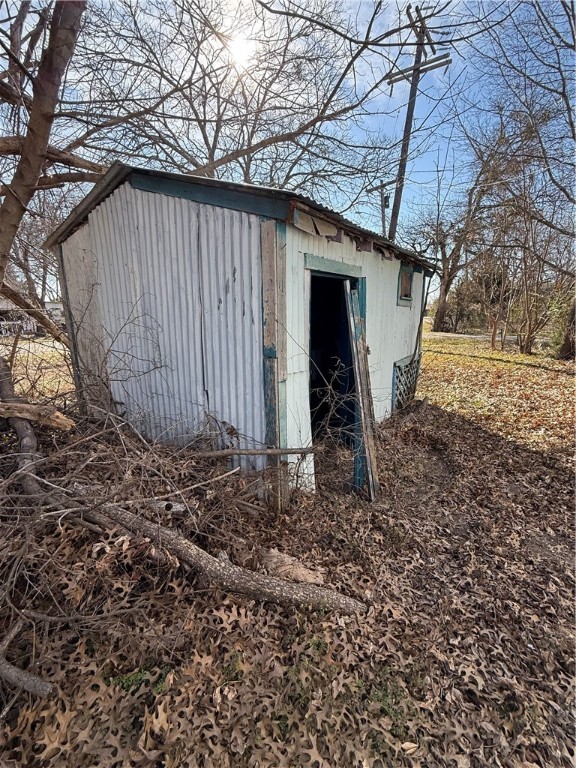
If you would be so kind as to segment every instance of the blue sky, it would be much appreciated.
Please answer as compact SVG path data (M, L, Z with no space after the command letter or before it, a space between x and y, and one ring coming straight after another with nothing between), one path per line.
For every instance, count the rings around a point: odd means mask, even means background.
M459 165L458 173L461 179L465 166L465 158L454 154L455 149L449 140L450 125L442 124L442 117L447 108L446 93L449 88L455 94L465 73L467 47L465 43L458 44L457 48L441 46L441 35L434 35L437 46L436 55L448 52L453 57L449 69L440 68L422 75L416 105L410 151L399 222L405 222L423 209L434 204L438 189L438 174L444 169L448 181L452 182L454 163ZM367 120L369 126L381 127L390 138L399 140L402 136L410 87L409 82L405 80L394 85L392 89L382 93L376 102L387 115ZM367 226L376 230L380 230L379 193L373 193L373 204L359 208L354 213ZM403 3L401 9L392 3L385 6L379 26L381 30L397 26L399 20L406 21ZM348 11L361 19L371 12L372 2L350 3ZM399 62L400 67L408 66L413 62L414 48L409 46ZM448 12L455 15L459 6L459 2L453 2ZM390 206L392 202L394 187L390 186ZM446 15L446 24L451 19ZM444 96L444 104L439 103Z

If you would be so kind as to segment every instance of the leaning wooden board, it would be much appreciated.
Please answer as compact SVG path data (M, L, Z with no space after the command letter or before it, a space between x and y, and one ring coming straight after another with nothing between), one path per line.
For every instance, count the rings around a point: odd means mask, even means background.
M365 482L370 500L374 502L379 486L376 455L374 428L375 424L373 404L369 376L367 348L364 326L360 311L358 291L352 288L349 280L345 280L345 292L353 362L358 408L358 426L360 434L360 441L355 458L355 478L362 473L357 471L362 463L365 474Z

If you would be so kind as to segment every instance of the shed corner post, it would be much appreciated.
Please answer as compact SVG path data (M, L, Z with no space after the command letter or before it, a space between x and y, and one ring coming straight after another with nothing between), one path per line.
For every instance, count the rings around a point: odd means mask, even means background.
M284 326L285 310L285 230L274 220L261 220L261 231L263 328L263 368L266 435L266 445L276 448L287 447L284 443L286 439L283 414L286 406L285 399L286 367L286 330ZM270 506L278 513L282 512L288 504L289 492L287 465L282 456L270 456L268 465L270 470Z

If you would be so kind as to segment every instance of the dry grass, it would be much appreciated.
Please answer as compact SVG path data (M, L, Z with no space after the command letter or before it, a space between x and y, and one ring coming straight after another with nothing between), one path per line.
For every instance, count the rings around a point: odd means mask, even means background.
M439 335L426 338L418 395L446 410L464 416L480 426L505 438L538 450L572 454L574 426L574 363L554 360L543 353L527 356L514 351L492 351L487 341L449 337Z
M74 386L69 354L64 346L48 337L31 339L25 337L19 339L14 351L14 338L0 338L0 356L7 358L14 352L13 368L16 394L34 402L53 402L64 406L74 399L73 392Z

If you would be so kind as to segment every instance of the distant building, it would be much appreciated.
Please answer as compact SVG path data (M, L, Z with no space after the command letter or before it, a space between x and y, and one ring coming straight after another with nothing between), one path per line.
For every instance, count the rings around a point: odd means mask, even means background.
M59 326L63 326L65 322L64 306L62 301L46 301L44 306L46 311L50 318L55 324Z
M18 333L28 334L32 334L36 332L36 324L34 320L7 298L0 296L0 336L13 336Z

